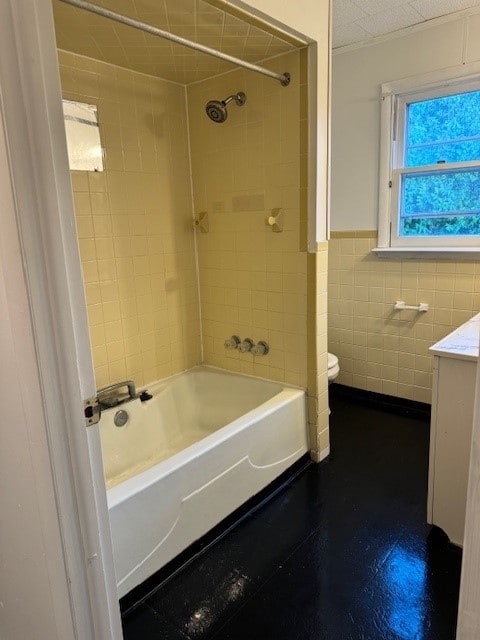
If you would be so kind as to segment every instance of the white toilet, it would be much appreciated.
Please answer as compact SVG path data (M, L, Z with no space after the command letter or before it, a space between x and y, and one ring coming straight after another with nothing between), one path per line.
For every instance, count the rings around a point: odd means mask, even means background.
M328 353L328 385L335 381L338 376L339 372L339 362L337 357L333 353Z
M337 377L339 373L339 363L338 359L334 354L328 353L328 382L329 386L332 382L334 382ZM329 408L329 416L331 412Z

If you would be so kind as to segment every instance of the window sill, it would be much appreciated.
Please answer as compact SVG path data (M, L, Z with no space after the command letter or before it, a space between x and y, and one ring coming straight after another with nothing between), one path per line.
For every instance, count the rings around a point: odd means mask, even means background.
M441 248L435 247L411 247L407 248L403 247L397 247L375 248L371 251L382 259L413 260L467 260L471 261L476 260L480 260L480 247L475 247L445 247Z

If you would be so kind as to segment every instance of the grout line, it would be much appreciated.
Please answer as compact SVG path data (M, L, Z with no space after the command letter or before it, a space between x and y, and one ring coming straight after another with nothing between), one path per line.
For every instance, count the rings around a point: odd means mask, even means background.
M108 66L113 68L147 77L153 79L162 81L183 87L187 87L193 85L198 84L224 76L243 69L244 68L238 66L228 71L223 72L198 80L188 83L184 83L167 79L161 76L149 74L129 67L123 66L81 54L65 49L57 48L58 52L77 57L90 61ZM308 48L308 44L307 46L292 49L270 57L264 58L255 62L257 64L271 61L276 59L302 50ZM58 66L71 66L67 64L63 64L58 60Z
M190 86L198 84L211 80L239 71L243 70L243 67L236 67L228 71L222 72L212 76L202 79L190 82L185 86ZM298 48L292 48L291 50L283 52L279 54L259 60L255 64L265 63L276 59L302 50L308 48L308 44L306 46ZM256 73L248 69L244 69L245 71L249 71L252 73Z
M166 79L160 76L150 74L123 66L112 63L100 59L88 56L64 49L57 48L57 52L59 52L77 57L100 64L127 72L140 75L154 80L158 80L182 87L186 87L188 85L177 81ZM64 64L59 61L57 55L58 66L65 66L70 67L70 64Z
M192 231L194 238L194 247L197 293L199 320L200 352L200 363L204 363L204 338L203 333L202 310L201 299L200 276L198 240L198 232L194 227ZM186 116L187 135L188 147L189 174L190 186L190 194L192 214L192 222L194 221L195 211L195 207L193 181L192 154L191 145L191 137L189 111L188 96L188 92L187 85L184 85L184 92Z

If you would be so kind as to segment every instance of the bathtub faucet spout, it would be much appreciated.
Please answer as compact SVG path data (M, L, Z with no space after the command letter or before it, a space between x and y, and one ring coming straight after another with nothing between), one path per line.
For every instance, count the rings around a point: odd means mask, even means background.
M110 385L102 388L97 391L98 402L99 402L101 408L105 409L113 407L124 402L138 397L135 387L135 383L131 380L127 380ZM128 394L119 394L118 391L124 387L128 387Z

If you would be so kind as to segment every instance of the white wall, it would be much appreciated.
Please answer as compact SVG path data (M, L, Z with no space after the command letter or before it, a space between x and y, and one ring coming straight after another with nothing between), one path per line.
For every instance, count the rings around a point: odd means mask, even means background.
M480 60L480 14L469 14L452 21L437 24L432 27L422 29L373 45L333 55L332 92L332 172L331 195L331 230L336 231L377 229L378 167L380 119L380 87L382 83L444 69Z
M63 548L58 521L39 381L35 348L22 261L18 240L12 186L10 180L2 121L0 113L0 221L2 232L0 236L0 307L3 313L0 327L0 403L2 410L0 441L0 509L2 524L0 528L0 637L4 640L30 639L39 640L45 638L69 640L74 638L73 625L63 554Z

